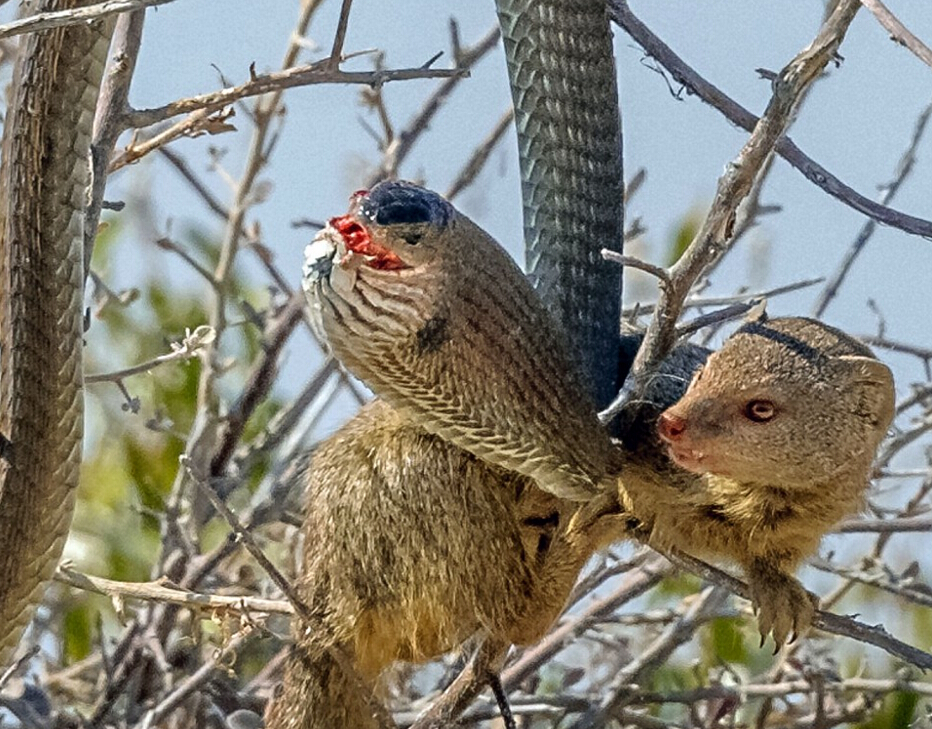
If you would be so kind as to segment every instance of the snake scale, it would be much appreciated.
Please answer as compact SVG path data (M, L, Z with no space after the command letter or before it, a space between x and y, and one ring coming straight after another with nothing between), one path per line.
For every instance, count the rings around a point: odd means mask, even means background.
M70 26L25 36L14 74L14 86L3 132L3 160L0 178L3 224L0 240L0 431L10 444L5 458L0 460L0 667L6 666L58 562L69 530L80 471L83 424L82 357L84 269L82 235L88 173L87 159L96 103L113 24L106 22ZM86 4L77 0L42 0L33 11L62 11Z

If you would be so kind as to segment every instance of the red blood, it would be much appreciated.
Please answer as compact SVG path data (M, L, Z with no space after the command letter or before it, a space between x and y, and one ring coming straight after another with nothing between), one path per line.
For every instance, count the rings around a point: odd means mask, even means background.
M371 240L367 230L350 215L345 215L330 219L328 224L339 232L343 239L348 250L367 257L366 265L379 270L395 270L407 267L405 263L393 252Z

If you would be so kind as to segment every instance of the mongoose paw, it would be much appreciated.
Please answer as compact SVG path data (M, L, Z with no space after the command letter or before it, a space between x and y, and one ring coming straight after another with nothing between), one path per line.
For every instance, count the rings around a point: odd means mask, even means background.
M806 590L799 581L790 575L771 566L758 567L749 570L748 576L752 599L752 604L757 615L762 648L768 635L772 633L775 644L774 653L778 652L784 644L793 642L810 627L819 603L818 597Z
M596 550L635 535L642 527L642 522L621 506L614 494L605 493L581 506L572 516L567 527L567 536L571 542L583 543L591 550Z

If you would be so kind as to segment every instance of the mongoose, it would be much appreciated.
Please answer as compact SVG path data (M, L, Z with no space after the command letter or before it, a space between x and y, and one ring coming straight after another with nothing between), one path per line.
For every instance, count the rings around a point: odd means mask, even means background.
M698 371L681 400L661 414L656 428L676 466L701 475L700 479L675 479L681 488L628 489L629 507L653 527L652 540L680 547L696 556L729 557L743 566L753 593L762 639L772 630L777 645L809 627L817 601L791 574L801 561L816 550L821 538L836 522L862 508L872 460L893 418L895 394L891 372L862 344L836 328L808 318L778 318L744 323Z
M820 404L807 418L787 407L780 429L760 431L760 443L784 455L792 444L806 443L814 465L830 463L843 487L804 463L792 473L776 472L781 483L796 475L796 486L759 488L762 473L744 470L726 488L719 479L686 472L680 447L678 468L643 438L625 451L606 447L607 433L598 427L591 405L579 391L556 324L546 316L523 276L497 244L436 194L406 183L390 182L355 197L349 215L334 219L308 251L306 282L310 303L338 357L378 393L416 422L491 463L520 470L552 493L579 499L590 481L601 496L616 488L621 504L646 525L655 544L674 546L691 553L736 560L747 569L759 610L762 636L773 630L777 645L808 625L813 609L810 597L787 571L813 549L830 525L859 505L870 461L891 417L893 393L890 371L850 337L819 323L790 319L800 332L783 332L780 324L750 323L699 374L694 386L702 391L703 373L720 367L719 391L746 395L743 373L753 382L792 392L799 401ZM846 408L835 387L850 385L859 410ZM777 550L768 532L778 532L792 543ZM683 358L685 380L702 355ZM580 488L569 490L554 482L569 475ZM806 431L820 427L820 439L809 439ZM748 335L756 327L773 335ZM799 432L796 439L787 438L785 430ZM675 407L663 423L673 423ZM523 468L514 461L531 458ZM855 493L843 499L837 490ZM562 387L562 398L550 394Z
M579 507L543 492L527 477L491 465L413 424L380 399L369 404L315 451L308 474L302 575L296 588L318 617L316 626L294 625L296 643L279 696L271 703L267 718L268 729L369 729L376 726L359 681L370 691L383 669L396 660L423 661L449 651L479 631L512 643L527 644L539 638L560 612L584 562L598 547L615 539L618 530L607 516L594 527L568 530L569 519ZM352 661L360 676L348 678L326 650L337 645Z

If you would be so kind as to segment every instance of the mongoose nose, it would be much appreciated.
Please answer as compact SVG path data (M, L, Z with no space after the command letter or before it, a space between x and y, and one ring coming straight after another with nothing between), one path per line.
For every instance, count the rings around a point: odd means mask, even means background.
M664 440L668 442L672 442L678 440L682 435L686 428L686 420L683 418L665 411L658 417L657 426L658 435Z

